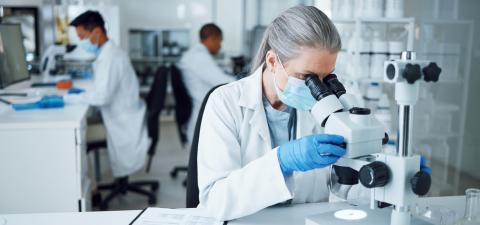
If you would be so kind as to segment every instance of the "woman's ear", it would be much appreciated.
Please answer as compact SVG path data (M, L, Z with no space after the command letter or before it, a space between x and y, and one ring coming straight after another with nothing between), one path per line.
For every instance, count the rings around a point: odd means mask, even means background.
M269 50L266 54L265 61L267 71L274 72L274 70L276 62L276 54L273 50Z

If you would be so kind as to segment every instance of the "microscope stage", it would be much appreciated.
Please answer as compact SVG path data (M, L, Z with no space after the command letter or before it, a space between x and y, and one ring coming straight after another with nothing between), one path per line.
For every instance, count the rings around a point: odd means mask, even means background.
M391 209L389 208L380 209L372 210L367 207L355 206L350 206L350 207L343 209L328 212L314 215L310 216L306 218L306 225L368 225L372 224L379 225L390 225ZM431 225L431 223L412 217L411 221L411 225Z

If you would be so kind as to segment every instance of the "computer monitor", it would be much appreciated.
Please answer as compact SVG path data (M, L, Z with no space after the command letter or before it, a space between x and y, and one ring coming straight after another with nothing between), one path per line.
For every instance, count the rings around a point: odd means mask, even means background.
M27 67L26 57L25 50L23 43L21 28L19 24L0 24L0 88L5 88L5 87L14 83L29 79L29 75Z

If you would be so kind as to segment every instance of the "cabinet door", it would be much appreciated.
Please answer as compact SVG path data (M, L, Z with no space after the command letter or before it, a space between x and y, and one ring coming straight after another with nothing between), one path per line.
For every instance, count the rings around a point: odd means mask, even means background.
M0 130L0 179L1 183L0 188L0 212L5 213L30 213L53 212L73 212L78 211L78 203L79 195L77 191L76 152L75 131L71 128L62 128L40 129L31 128L27 129L10 129Z

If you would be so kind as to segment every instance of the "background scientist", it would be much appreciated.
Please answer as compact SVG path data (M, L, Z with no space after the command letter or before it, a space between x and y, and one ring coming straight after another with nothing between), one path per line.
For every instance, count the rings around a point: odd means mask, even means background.
M189 144L192 141L195 125L202 101L209 90L217 85L230 82L235 80L233 76L224 73L215 61L213 56L220 52L223 37L221 29L217 25L210 23L202 26L199 32L200 43L197 44L184 53L178 64L179 68L181 69L185 84L192 99L192 112L187 127L187 135Z
M87 104L98 107L100 110L107 134L107 144L108 154L110 159L113 176L117 178L127 176L140 169L145 164L145 158L150 142L145 121L146 107L139 94L139 84L128 55L107 37L103 19L99 13L94 11L87 11L79 16L71 22L71 26L75 27L79 38L82 40L79 46L96 55L96 59L93 65L93 85L82 93L65 95L64 99L66 103L74 103Z

